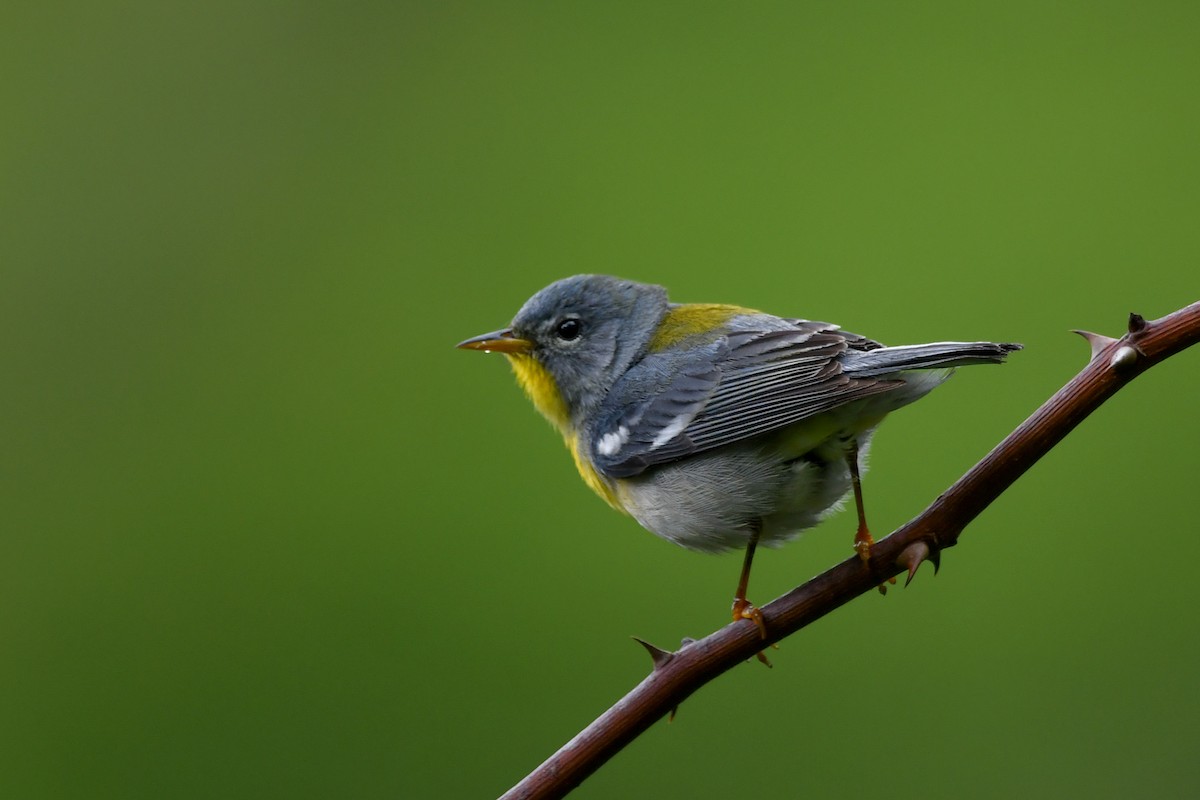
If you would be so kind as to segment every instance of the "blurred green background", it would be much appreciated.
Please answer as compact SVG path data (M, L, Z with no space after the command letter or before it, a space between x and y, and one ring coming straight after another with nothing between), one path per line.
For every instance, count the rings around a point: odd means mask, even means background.
M0 519L0 795L13 798L484 797L499 795L640 679L650 664L629 635L670 646L724 624L740 558L692 554L651 536L589 495L555 435L518 392L501 358L454 351L456 341L503 325L535 289L574 272L606 272L667 285L677 301L727 301L836 323L893 344L974 337L1026 343L1005 368L969 370L880 430L866 484L869 514L880 533L909 519L1085 363L1087 351L1070 327L1119 334L1130 310L1156 318L1200 297L1200 7L1190 3L1008 3L553 4L370 3L6 4L0 29ZM1086 422L977 521L942 564L906 590L862 598L782 645L771 672L749 663L705 688L580 787L579 798L776 796L1009 797L1193 796L1200 779L1200 627L1196 607L1199 352L1187 352L1141 378ZM850 554L853 514L842 513L795 545L760 555L750 595L762 603Z

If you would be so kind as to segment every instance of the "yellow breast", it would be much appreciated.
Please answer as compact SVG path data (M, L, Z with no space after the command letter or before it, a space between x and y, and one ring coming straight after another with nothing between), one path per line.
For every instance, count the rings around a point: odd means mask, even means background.
M583 456L582 450L583 446L571 425L570 413L553 377L537 360L528 354L506 354L518 382L538 411L558 429L571 453L578 471L585 483L608 504L619 511L626 511L619 502L611 483L597 472Z

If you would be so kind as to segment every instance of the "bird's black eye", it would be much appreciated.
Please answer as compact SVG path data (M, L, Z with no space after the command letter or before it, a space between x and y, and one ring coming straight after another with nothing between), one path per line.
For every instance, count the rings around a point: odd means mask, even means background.
M578 338L582 331L582 326L580 320L576 318L568 318L559 322L556 329L557 336L564 341L572 341Z

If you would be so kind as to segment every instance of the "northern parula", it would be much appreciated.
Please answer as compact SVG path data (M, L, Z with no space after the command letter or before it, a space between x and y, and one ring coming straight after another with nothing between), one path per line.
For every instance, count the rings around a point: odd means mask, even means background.
M706 552L744 549L745 556L733 608L733 619L750 619L767 635L761 613L745 597L755 546L778 546L820 521L853 492L860 521L854 546L865 562L873 542L864 517L859 472L875 428L889 412L923 397L962 365L1003 362L1019 343L949 342L889 347L823 322L778 317L734 305L670 303L664 288L603 275L578 275L555 282L530 298L507 328L462 341L458 348L504 353L533 404L560 431L584 481L611 506L633 516L645 529L685 547Z

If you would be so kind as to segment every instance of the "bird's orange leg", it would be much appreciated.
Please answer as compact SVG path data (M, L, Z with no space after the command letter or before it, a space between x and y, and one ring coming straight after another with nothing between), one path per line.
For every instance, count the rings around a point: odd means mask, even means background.
M856 439L850 439L846 452L846 457L849 469L858 518L858 527L854 541L854 548L864 565L868 564L871 556L871 549L875 542L869 530L866 519L861 483L859 463L859 451ZM886 594L886 584L880 584L878 588L881 594ZM893 577L888 582L894 585L897 580Z
M846 452L846 459L848 464L858 518L858 527L854 540L854 548L861 560L865 563L869 561L871 548L874 544L874 540L869 530L866 519L861 483L859 463L859 451L856 439L850 439Z
M765 639L767 635L765 621L761 611L747 600L748 581L754 555L761 532L760 524L756 523L754 527L746 549L741 573L732 608L732 620L737 621L743 619L751 620L757 627L761 637ZM758 660L770 668L771 664L763 652L759 651L756 655Z
M732 608L732 620L748 619L754 622L759 629L762 638L766 638L766 628L761 611L750 603L746 598L750 571L760 534L760 529L756 526L752 533L746 549L741 573Z

